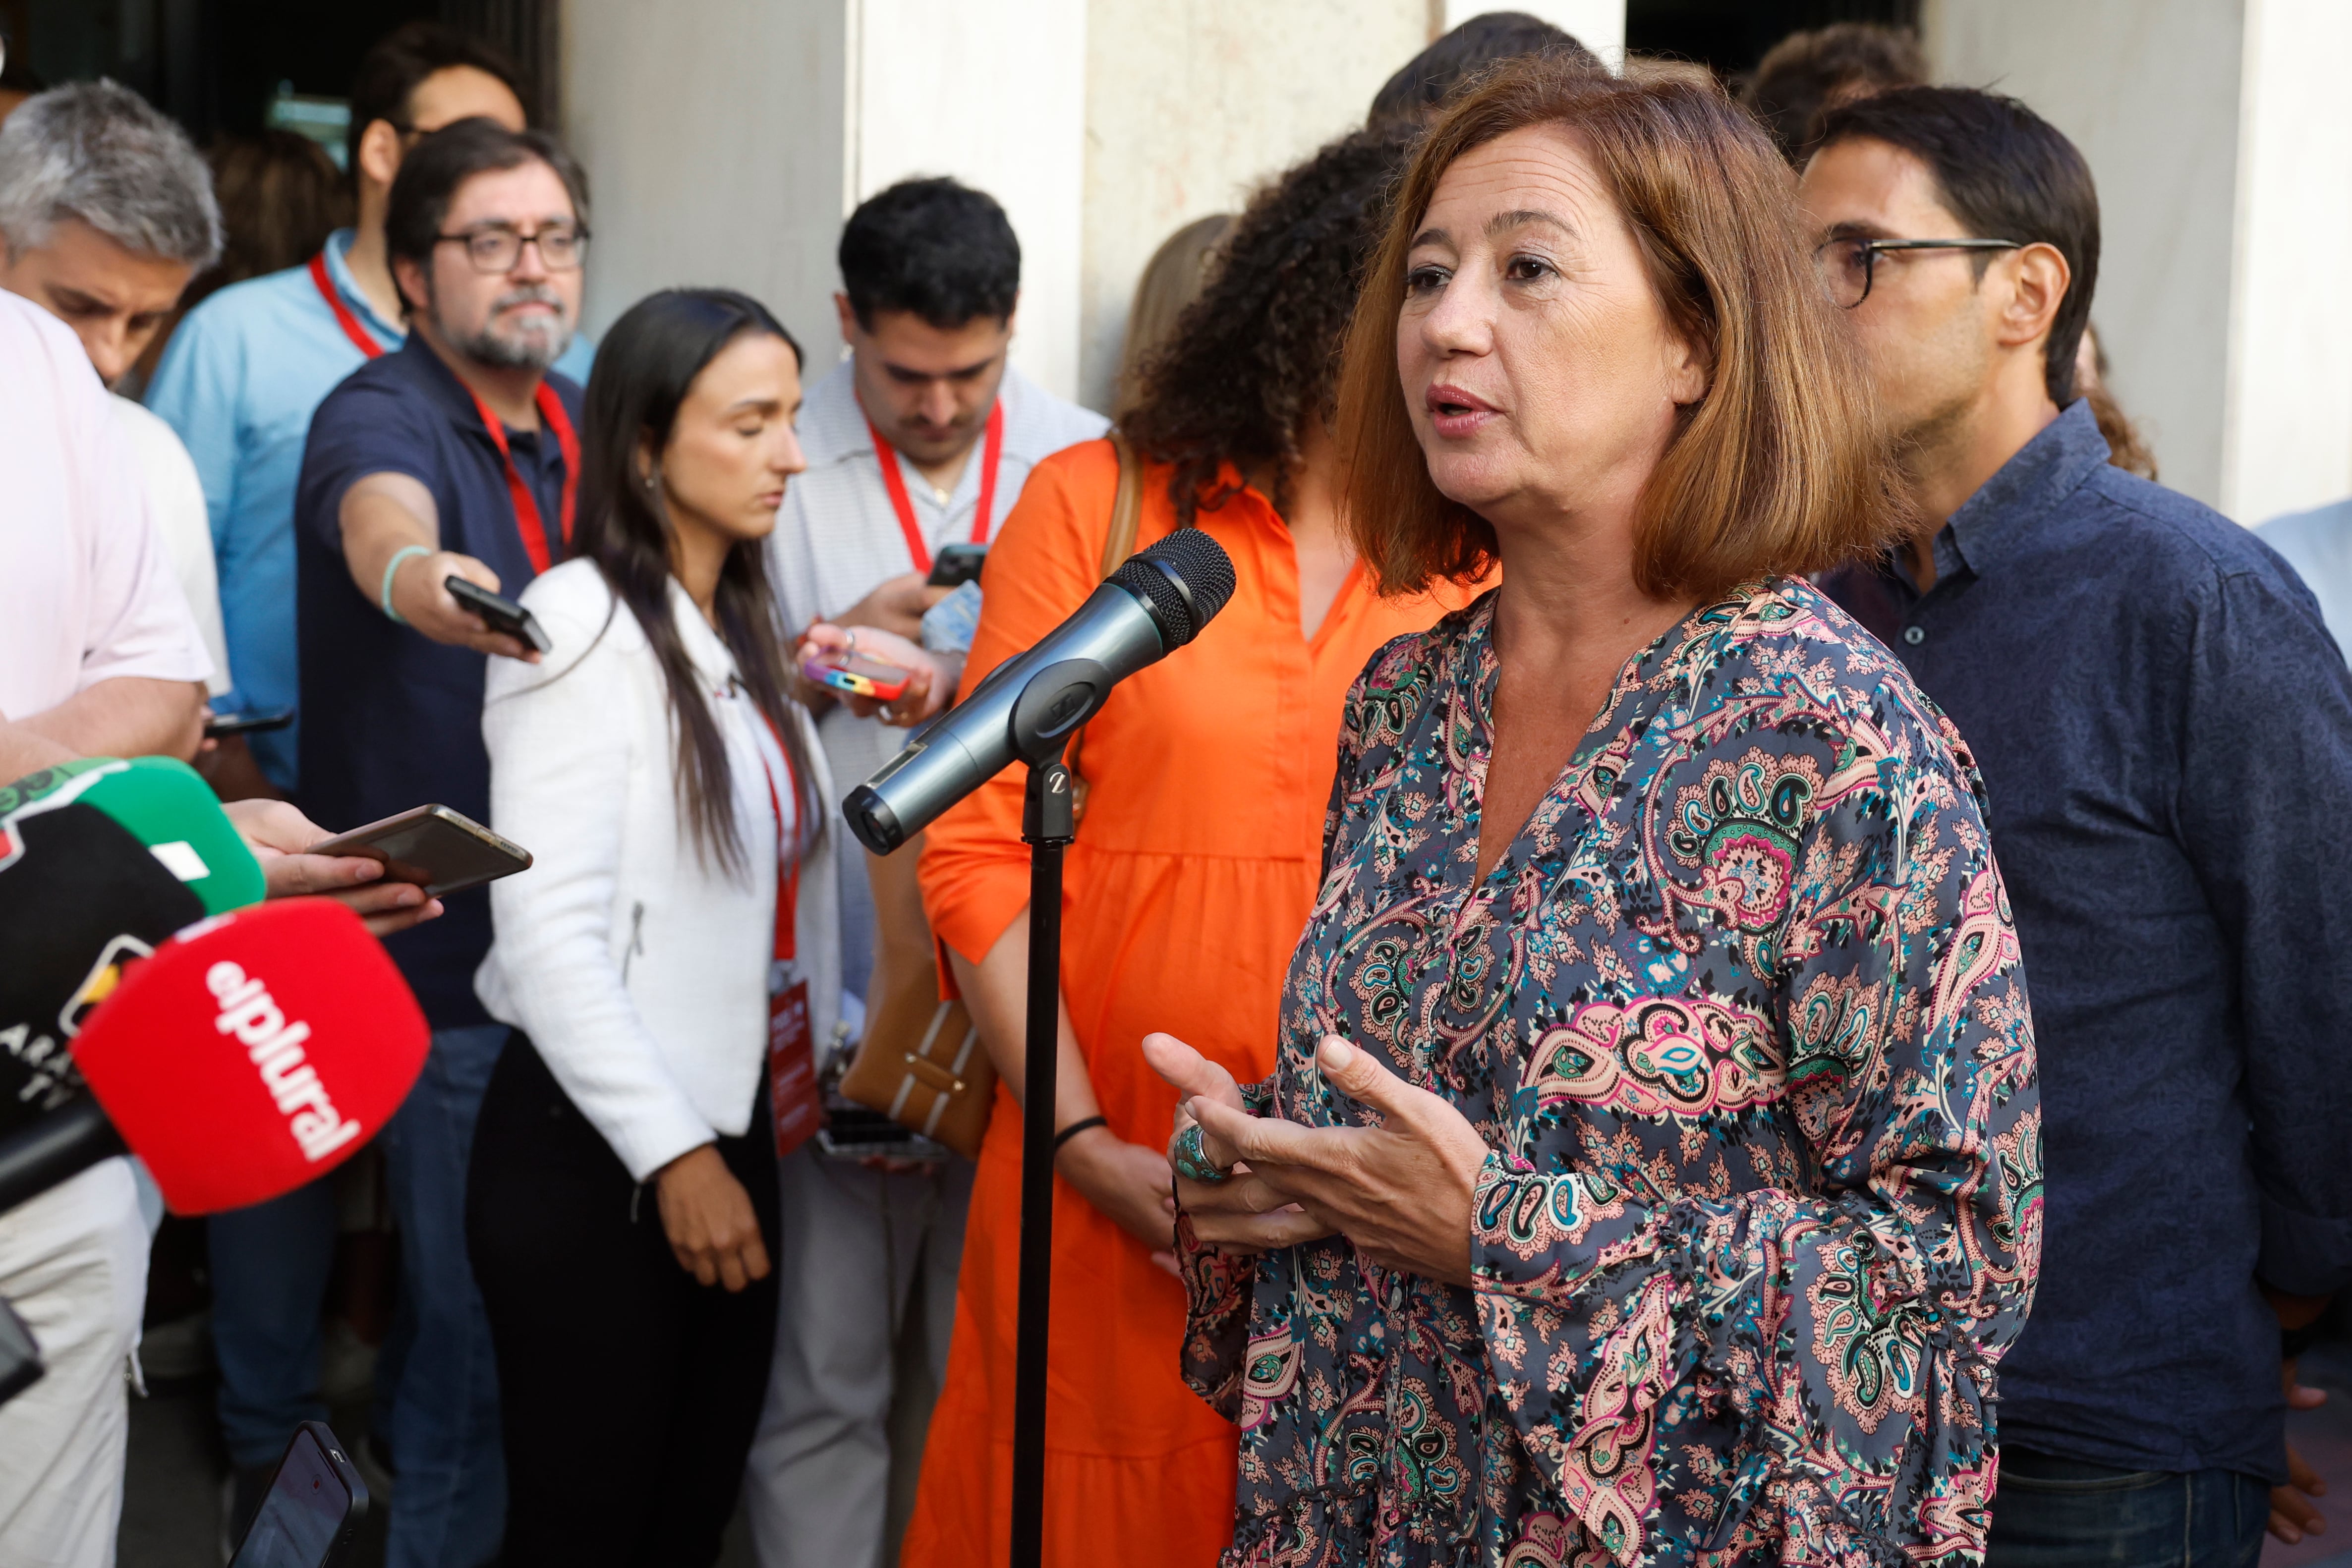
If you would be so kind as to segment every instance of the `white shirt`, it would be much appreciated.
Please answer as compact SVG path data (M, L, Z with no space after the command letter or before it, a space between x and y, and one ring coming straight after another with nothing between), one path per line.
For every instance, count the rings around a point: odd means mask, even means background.
M884 481L870 430L856 397L853 367L846 360L807 392L797 433L809 467L789 485L770 546L771 571L788 628L796 633L815 619L845 612L883 581L916 569ZM1056 398L1008 364L997 397L1005 413L1004 435L988 536L992 540L1038 462L1058 450L1105 435L1109 423L1102 415ZM934 559L941 543L971 539L985 452L984 440L975 444L944 505L903 453L897 455L919 532ZM837 794L845 795L882 766L904 743L907 734L835 706L819 722ZM866 877L843 876L843 946L852 993L862 994L870 969L873 913Z
M213 670L160 536L135 456L79 339L46 309L0 290L0 714L18 720L51 708L102 680L122 676L204 682Z
M767 780L776 779L788 831L799 832L782 753L749 696L734 695L735 661L674 580L669 601L725 743L747 865L736 873L705 861L680 820L676 744L661 667L633 615L616 603L593 561L576 558L537 578L521 595L554 644L541 664L490 659L481 722L491 767L491 827L533 852L532 868L490 885L495 937L475 983L487 1011L529 1035L560 1085L639 1181L717 1134L745 1132L766 1058L778 874L776 816ZM802 857L794 953L808 984L813 1047L821 1056L839 1011L833 846L842 831L813 725L794 707L821 800L820 838Z
M0 715L17 720L48 710L103 679L130 676L194 682L207 678L210 665L153 523L134 456L79 338L43 308L0 289ZM56 1255L89 1236L141 1230L128 1165L110 1159L0 1217L0 1257ZM12 1434L27 1447L65 1442L63 1430L16 1431Z
M205 498L192 457L173 427L142 405L118 394L110 401L133 451L145 486L150 507L214 671L205 685L209 695L216 698L231 687L214 549Z

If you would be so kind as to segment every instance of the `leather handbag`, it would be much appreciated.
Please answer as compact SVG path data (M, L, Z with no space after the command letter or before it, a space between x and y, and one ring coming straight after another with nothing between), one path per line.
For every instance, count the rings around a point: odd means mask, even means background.
M925 957L896 973L887 993L868 1014L862 1040L837 1088L845 1098L887 1115L894 1122L972 1159L978 1156L992 1108L996 1074L963 1001L940 998L937 967Z
M929 936L915 875L920 837L889 857L866 856L877 919L877 991L857 1051L837 1086L844 1098L888 1115L895 1122L976 1160L988 1124L997 1076L962 999L940 997L938 959L929 944L912 945L906 937L918 929ZM1142 486L1141 462L1126 438L1116 431L1109 436L1118 458L1118 487L1099 573L1107 579L1132 554L1139 523ZM1073 777L1073 812L1082 820L1088 789L1078 766L1086 731L1081 726L1066 754Z

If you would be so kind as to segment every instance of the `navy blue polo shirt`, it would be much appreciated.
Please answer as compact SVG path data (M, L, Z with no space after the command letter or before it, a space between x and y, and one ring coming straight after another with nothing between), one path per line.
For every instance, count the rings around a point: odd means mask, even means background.
M1988 787L1987 820L2016 925L2031 994L2044 1122L2042 1271L2029 1320L1998 1370L2001 1443L2129 1470L2225 1469L2284 1479L2278 1326L2257 1281L2293 1294L2328 1294L2352 1281L2352 680L2309 592L2284 560L2252 534L2193 500L2115 467L2087 403L2076 401L1952 515L1932 542L1937 580L1922 595L1901 560L1832 575L1824 588L1895 651L1969 743Z
M352 580L342 552L339 515L344 494L361 478L382 472L409 476L426 486L438 510L441 548L480 559L499 575L503 595L516 598L536 574L520 536L504 465L467 389L415 332L399 350L364 363L325 397L311 420L295 499L296 578L300 717L298 804L315 822L340 832L422 804L444 804L487 824L489 813L488 760L479 727L488 654L436 643L392 620ZM436 1030L490 1022L474 993L472 978L492 939L487 888L447 897L445 915L386 942ZM553 433L507 432L514 464L537 499L551 562L564 559L560 517L565 465ZM578 383L551 373L548 378L578 428L583 399Z

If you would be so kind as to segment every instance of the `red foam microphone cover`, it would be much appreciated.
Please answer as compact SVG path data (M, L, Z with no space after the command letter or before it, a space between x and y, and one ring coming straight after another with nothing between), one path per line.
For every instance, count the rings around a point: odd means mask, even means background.
M287 1193L331 1169L362 1147L397 1110L421 1070L429 1044L428 1026L402 976L358 916L341 903L315 898L272 902L196 923L132 967L81 1026L72 1054L100 1105L130 1147L144 1159L173 1211L190 1216L247 1206Z

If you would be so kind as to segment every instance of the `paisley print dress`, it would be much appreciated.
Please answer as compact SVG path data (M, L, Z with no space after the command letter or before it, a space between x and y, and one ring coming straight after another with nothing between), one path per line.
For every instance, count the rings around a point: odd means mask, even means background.
M1994 1479L1993 1372L2029 1309L2040 1254L2041 1124L2027 990L1973 765L1958 735L1885 651L1807 582L1773 579L1696 611L1630 664L1570 764L1486 879L1475 873L1493 692L1492 596L1380 651L1349 695L1319 892L1286 980L1276 1071L1249 1092L1257 1111L1316 1125L1362 1124L1371 1113L1325 1086L1313 1062L1320 1036L1339 1033L1459 1107L1490 1145L1473 1203L1474 1289L1381 1269L1337 1237L1244 1260L1220 1258L1179 1224L1190 1306L1183 1368L1193 1389L1244 1427L1232 1564L1969 1563L1980 1558Z

